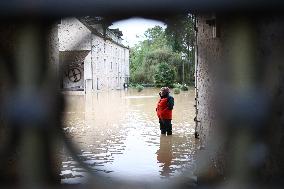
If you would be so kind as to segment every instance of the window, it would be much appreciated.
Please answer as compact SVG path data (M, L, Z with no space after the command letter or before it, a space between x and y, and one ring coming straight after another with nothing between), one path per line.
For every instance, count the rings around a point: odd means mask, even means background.
M96 57L96 63L95 66L96 64L96 69L99 70L99 57Z
M106 59L104 59L104 69L106 69Z

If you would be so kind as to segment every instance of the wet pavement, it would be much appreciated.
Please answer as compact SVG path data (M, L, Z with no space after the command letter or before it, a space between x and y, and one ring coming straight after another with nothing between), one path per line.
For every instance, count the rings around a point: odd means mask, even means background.
M126 182L130 181L159 182L185 176L194 179L193 173L195 169L195 156L197 144L194 138L194 118L195 114L194 103L194 89L174 95L175 103L173 114L173 136L160 135L159 125L155 110L158 99L158 93L159 89L146 88L140 93L133 89L125 91L113 91L94 93L89 95L85 95L79 92L68 92L65 96L67 100L67 107L64 116L65 132L69 133L74 143L77 144L81 152L78 156L88 165L98 173L110 179L122 180ZM84 183L88 177L86 171L79 166L69 155L64 153L61 175L62 177L62 183Z

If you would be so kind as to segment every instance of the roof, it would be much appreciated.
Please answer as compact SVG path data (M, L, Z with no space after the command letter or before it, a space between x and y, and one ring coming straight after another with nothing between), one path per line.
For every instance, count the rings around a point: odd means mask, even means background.
M116 29L108 29L111 31L117 36L120 38L123 36L122 30L121 32L118 28Z
M118 42L112 38L112 37L107 34L109 32L113 34L117 39L121 40L123 35L122 31L121 31L118 29L109 29L108 27L113 24L112 23L102 17L98 17L84 16L86 17L81 17L77 19L84 24L92 33L100 37L110 41L124 48L128 48L126 49L130 48L123 45L123 44ZM102 29L102 31L99 31L99 29Z

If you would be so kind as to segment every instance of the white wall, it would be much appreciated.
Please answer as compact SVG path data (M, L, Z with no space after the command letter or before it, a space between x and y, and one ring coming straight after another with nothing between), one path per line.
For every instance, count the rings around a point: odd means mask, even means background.
M92 91L93 82L93 78L92 73L93 72L92 65L92 61L91 52L89 52L89 53L86 57L84 61L84 82L85 92L88 93Z
M75 18L69 18L67 19L62 19L60 24L59 25L58 38L59 36L59 51L63 51L82 50L91 50L91 31L77 19Z
M83 90L84 88L84 66L79 64L73 68L64 70L63 83L63 89L78 90Z
M98 35L92 34L90 30L77 19L75 18L69 18L61 21L61 23L59 26L59 50L64 52L77 51L77 52L90 51L84 60L84 66L83 70L84 76L84 87L88 89L99 90L118 89L122 89L123 85L126 81L125 78L129 76L129 49L119 45L109 40L106 40ZM66 84L65 87L73 85L67 80L65 80ZM119 41L119 39L116 40L114 35L112 33L111 38L116 41ZM101 31L101 27L97 26L96 30Z
M129 76L129 49L125 48L114 43L112 41L106 40L96 35L92 35L92 52L93 68L94 86L94 90L122 89L125 81L125 75Z

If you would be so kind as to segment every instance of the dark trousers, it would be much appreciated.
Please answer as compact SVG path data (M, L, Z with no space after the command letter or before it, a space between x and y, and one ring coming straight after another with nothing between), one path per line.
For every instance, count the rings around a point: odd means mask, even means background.
M161 134L165 134L167 133L169 135L173 134L172 133L172 128L171 119L159 119Z

